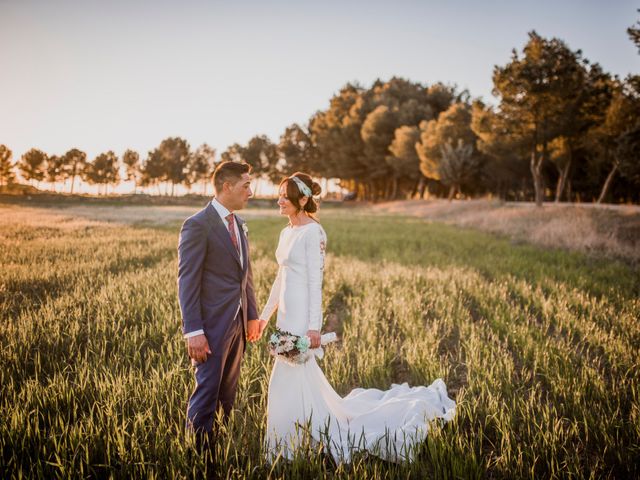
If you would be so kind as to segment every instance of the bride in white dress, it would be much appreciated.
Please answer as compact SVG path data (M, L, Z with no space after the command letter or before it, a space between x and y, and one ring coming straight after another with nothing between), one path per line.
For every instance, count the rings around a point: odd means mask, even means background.
M442 379L437 379L429 386L410 387L406 384L394 385L387 391L357 388L343 398L336 393L312 356L305 364L295 365L277 357L274 363L268 390L267 425L265 444L268 461L273 462L278 455L291 460L297 448L309 441L313 444L321 443L337 462L349 462L352 454L358 451L365 451L391 461L411 461L417 447L426 438L429 421L435 419L451 420L455 414L455 402L448 397L446 387ZM281 231L276 256L279 268L267 302L260 316L260 335L264 330L269 319L277 308L277 326L280 330L310 337L312 349L320 347L320 332L322 325L322 281L327 237L322 227L312 215L318 209L313 197L320 194L321 188L309 175L298 172L281 182L278 202L280 213L289 217L290 223Z

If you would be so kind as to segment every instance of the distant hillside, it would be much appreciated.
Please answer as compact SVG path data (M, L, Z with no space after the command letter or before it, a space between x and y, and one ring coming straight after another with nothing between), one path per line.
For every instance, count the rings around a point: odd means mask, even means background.
M543 246L562 248L627 260L636 265L640 265L640 205L612 205L549 203L538 209L534 204L525 202L502 202L486 200L454 201L434 200L432 201L406 201L388 202L370 206L369 209L374 212L408 215L508 236L517 242L528 242Z

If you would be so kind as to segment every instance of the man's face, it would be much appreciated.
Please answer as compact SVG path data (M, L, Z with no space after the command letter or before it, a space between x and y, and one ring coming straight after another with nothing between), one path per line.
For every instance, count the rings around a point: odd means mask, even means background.
M251 178L249 174L245 173L235 184L228 183L228 197L227 195L229 206L232 210L240 210L246 207L249 199L252 195L251 187L250 186Z

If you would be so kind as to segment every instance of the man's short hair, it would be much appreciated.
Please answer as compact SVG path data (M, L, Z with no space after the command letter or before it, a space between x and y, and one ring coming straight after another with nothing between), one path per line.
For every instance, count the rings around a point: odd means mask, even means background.
M213 181L214 187L217 193L222 192L224 182L229 182L234 184L241 179L242 175L246 173L250 174L252 169L249 164L230 161L226 161L219 164L216 168L213 174Z

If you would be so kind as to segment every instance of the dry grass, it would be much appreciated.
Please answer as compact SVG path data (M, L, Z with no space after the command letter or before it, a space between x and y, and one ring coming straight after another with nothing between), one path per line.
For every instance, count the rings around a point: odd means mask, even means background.
M400 201L384 203L355 209L359 212L406 215L507 236L516 242L525 242L549 248L560 248L598 256L621 259L636 266L640 265L640 206L605 206L566 204L545 204L543 208L537 208L531 203L506 203L487 200L453 201L431 200L427 201ZM95 226L105 226L107 222L150 227L174 224L180 222L200 208L195 206L161 206L65 205L57 202L48 206L27 207L0 203L0 214L6 224L21 224L35 227L55 218L60 228L72 229L78 226L78 221ZM277 216L277 209L256 208L243 210L240 215L249 219ZM354 209L335 209L334 214L350 214Z
M113 223L143 226L159 226L178 223L198 211L202 207L192 206L139 206L83 205L64 206L63 204L57 203L46 206L41 205L30 207L0 203L1 224L21 225L35 227L53 222L60 228L69 230L82 226L106 226ZM277 215L279 213L274 209L270 210L262 209L246 209L241 212L242 217L252 218Z
M515 241L529 242L539 246L566 249L599 256L623 259L636 265L640 264L640 206L609 206L553 204L546 204L540 209L529 203L507 203L485 200L459 201L450 202L435 200L433 201L404 201L379 204L369 208L375 212L408 215L508 236Z

